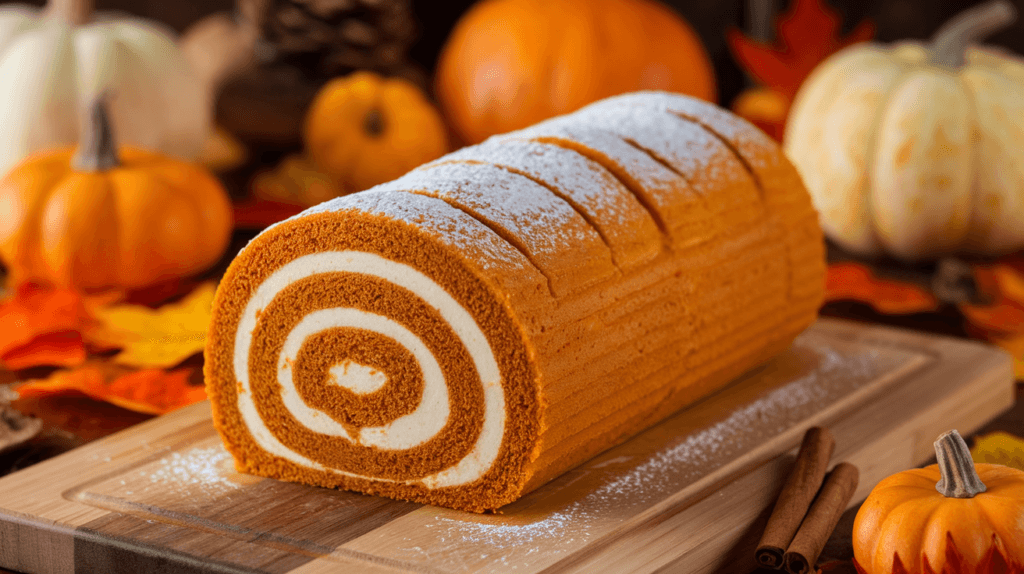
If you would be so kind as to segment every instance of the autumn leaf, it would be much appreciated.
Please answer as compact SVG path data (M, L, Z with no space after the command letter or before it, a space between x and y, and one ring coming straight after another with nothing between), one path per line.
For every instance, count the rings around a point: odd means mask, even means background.
M968 323L968 330L972 335L985 340L1005 350L1012 356L1016 378L1024 381L1024 267L1019 256L1005 257L990 265L976 266L974 270L974 279L982 298L990 302L985 305L960 304L959 308Z
M208 282L201 285L179 302L165 305L157 309L130 304L112 306L96 311L97 326L85 333L87 341L92 344L123 349L112 360L118 364L149 368L165 368L177 365L189 357L202 351L212 310L212 304L216 287L214 283Z
M975 463L986 463L1002 465L1024 470L1024 439L1002 431L997 431L976 438L970 452Z
M934 311L938 308L938 301L930 291L916 285L878 278L864 265L851 262L829 265L826 278L826 301L851 300L862 302L870 305L879 312L887 314L907 314Z
M2 360L3 366L9 370L18 370L41 366L61 366L66 367L79 365L85 361L87 354L81 335L75 331L64 331L39 335L29 343L12 349L3 355Z
M222 126L216 124L208 136L196 162L202 165L211 171L219 173L238 168L246 162L248 156L248 152L245 146L241 141Z
M47 333L77 329L87 318L87 313L80 293L69 289L49 289L33 284L23 284L15 291L14 296L0 303L0 356L28 343L37 336Z
M169 371L157 369L134 370L99 360L94 360L74 369L56 371L47 378L28 382L14 389L24 399L56 394L75 392L137 412L151 414L162 414L204 400L206 396L204 387L190 384L195 368L185 368Z
M816 66L828 56L846 46L871 39L874 35L874 25L868 21L860 22L846 38L839 37L841 22L840 15L821 0L792 0L789 10L776 19L777 41L772 45L749 38L737 29L727 31L727 41L734 55L743 68L763 86L774 89L791 100L804 80Z
M86 359L86 349L78 332L92 323L95 310L122 296L114 292L87 296L73 289L55 289L32 284L22 284L16 288L12 296L0 302L0 363L6 369L15 370L44 365L53 366L71 366L80 364Z
M293 154L283 159L277 167L272 170L262 172L253 180L253 195L258 199L307 207L312 206L344 194L344 189L332 177L321 171L305 155Z
M1013 266L999 263L992 266L974 268L976 283L984 297L991 302L987 305L961 305L960 310L972 325L988 333L1002 335L1024 334L1024 274Z

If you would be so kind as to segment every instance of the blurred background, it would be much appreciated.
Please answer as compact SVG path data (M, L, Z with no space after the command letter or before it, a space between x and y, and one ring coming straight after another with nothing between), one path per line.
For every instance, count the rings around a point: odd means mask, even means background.
M720 90L720 103L728 105L747 84L748 80L728 49L724 31L734 26L764 40L774 40L775 32L769 20L788 7L788 0L665 0L664 4L672 7L693 26L712 59ZM866 19L875 23L877 40L888 42L909 38L924 39L929 37L950 17L970 6L980 4L975 0L966 1L946 0L829 0L828 4L841 13L843 33L849 33L856 24ZM473 0L415 1L408 3L417 24L415 38L409 50L409 57L429 73L434 70L441 48L459 17L473 4ZM181 32L203 17L214 13L233 10L236 4L231 0L182 0L171 2L156 0L96 0L97 9L122 11L158 20ZM1006 47L1024 54L1024 20L1018 20L1013 25L991 36L987 43ZM1024 0L1011 0L1019 10L1024 10ZM42 5L43 1L37 0L28 4ZM367 2L372 5L384 2Z

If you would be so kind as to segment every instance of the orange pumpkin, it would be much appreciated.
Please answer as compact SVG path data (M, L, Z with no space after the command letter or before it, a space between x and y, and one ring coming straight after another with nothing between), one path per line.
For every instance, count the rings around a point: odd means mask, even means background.
M784 94L772 88L759 87L749 89L739 94L733 102L731 107L733 112L752 123L777 141L782 142L790 101Z
M873 489L856 516L853 537L855 564L859 572L867 574L987 574L1024 572L1024 472L1005 466L973 463L966 445L955 429L943 435L935 444L938 464L899 473L885 479Z
M653 0L483 0L468 11L455 27L440 56L436 78L436 92L443 109L458 136L468 143L478 143L491 135L523 128L613 95L647 89L655 89L683 93L714 102L717 91L710 59L692 28L671 9Z
M387 79L371 72L362 71L330 81L319 91L308 111L304 129L306 151L318 167L337 180L345 190L358 191L395 179L410 170L445 154L448 150L447 131L440 114L418 87L406 80L398 78Z
M198 166L153 152L129 148L116 151L104 102L95 104L81 146L32 156L9 172L0 183L0 256L15 282L33 282L90 289L115 288L134 289L201 271L217 261L228 245L232 228L232 213L229 199L218 181Z

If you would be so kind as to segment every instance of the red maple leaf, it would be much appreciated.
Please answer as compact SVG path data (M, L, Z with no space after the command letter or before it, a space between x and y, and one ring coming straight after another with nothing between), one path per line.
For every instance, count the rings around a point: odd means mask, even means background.
M727 40L734 55L743 68L761 84L776 90L790 98L794 96L803 81L822 60L844 47L873 38L875 31L874 23L867 21L860 22L844 39L839 37L841 18L836 11L819 0L792 0L788 11L776 17L777 40L773 45L751 39L736 29L727 30Z

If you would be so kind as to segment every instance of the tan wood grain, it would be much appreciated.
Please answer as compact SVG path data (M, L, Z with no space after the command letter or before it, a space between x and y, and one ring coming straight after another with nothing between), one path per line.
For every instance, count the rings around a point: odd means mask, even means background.
M212 426L205 403L164 416L0 479L0 567L33 572L135 572L164 566L178 572L320 572L353 571L376 573L539 572L744 572L753 567L752 550L805 429L814 425L828 425L838 441L833 461L848 460L860 466L862 476L855 503L883 476L927 461L935 435L952 428L968 433L1013 404L1010 358L999 351L976 343L822 319L785 353L727 388L569 472L494 515L476 515L242 475L235 471Z

